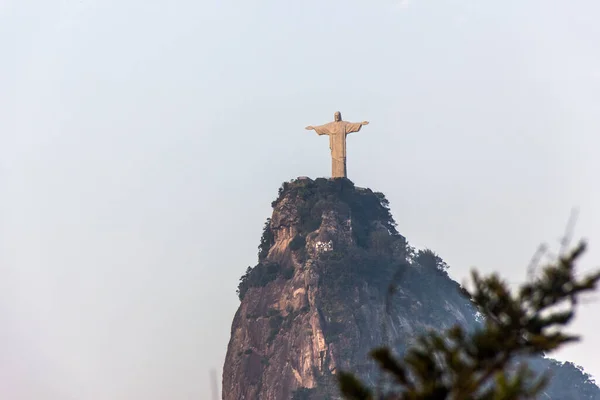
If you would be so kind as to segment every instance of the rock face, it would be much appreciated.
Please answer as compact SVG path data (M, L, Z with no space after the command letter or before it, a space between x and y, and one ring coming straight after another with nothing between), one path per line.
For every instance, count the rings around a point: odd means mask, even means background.
M234 317L223 373L223 400L340 399L334 375L340 370L351 370L374 384L379 374L367 355L371 349L386 344L401 352L426 330L448 328L457 323L473 329L479 324L476 311L468 299L462 295L460 285L449 278L442 260L433 253L415 254L403 236L398 233L384 196L367 189L356 188L348 179L312 179L304 178L284 184L273 204L273 215L266 223L259 249L259 263L241 278L238 293L241 303ZM551 399L600 399L600 389L576 366L538 358L534 363L538 370L551 370L556 377L544 395ZM390 283L395 290L390 292Z

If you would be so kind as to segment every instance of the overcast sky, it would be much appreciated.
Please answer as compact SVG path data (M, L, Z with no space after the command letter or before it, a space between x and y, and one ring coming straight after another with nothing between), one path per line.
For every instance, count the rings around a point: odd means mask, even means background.
M524 280L529 260L542 241L556 251L573 207L580 208L574 238L586 237L591 245L581 270L600 266L600 189L598 185L600 133L600 3L589 0L470 1L466 0L256 0L168 0L0 0L0 394L8 400L179 400L210 398L209 369L221 371L234 313L239 303L234 290L248 265L254 265L262 227L281 182L300 176L329 176L330 168L328 140L302 128L331 121L337 109L346 120L372 122L348 141L348 178L387 195L400 232L415 246L432 248L451 265L451 275L462 283L472 267L499 272L515 284ZM600 295L588 298L571 330L583 334L583 341L558 353L600 378L597 337Z

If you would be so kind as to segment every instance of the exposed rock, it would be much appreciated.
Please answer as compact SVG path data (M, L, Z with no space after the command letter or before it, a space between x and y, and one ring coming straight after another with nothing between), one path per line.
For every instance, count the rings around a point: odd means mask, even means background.
M397 231L384 196L367 189L357 189L348 179L312 180L304 177L283 186L273 206L273 215L265 226L259 254L259 263L242 277L239 289L241 304L234 318L223 373L223 400L339 399L335 376L340 369L353 371L374 384L379 374L366 354L375 347L386 343L401 352L415 340L417 335L429 329L446 329L459 322L472 330L478 326L477 313L469 300L462 295L459 284L451 280L443 269L416 263L405 239ZM538 358L534 363L538 370L551 370L558 376L543 396L552 399L600 399L600 390L576 367ZM388 296L390 283L395 283L393 296ZM568 375L570 383L561 385L562 378Z

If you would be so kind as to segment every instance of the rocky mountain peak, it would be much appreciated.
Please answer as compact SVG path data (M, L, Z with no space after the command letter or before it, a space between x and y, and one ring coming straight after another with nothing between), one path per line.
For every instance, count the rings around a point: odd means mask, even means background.
M401 352L415 340L417 335L429 329L446 329L458 323L475 330L479 324L476 309L464 295L459 284L450 279L446 272L447 265L432 251L415 251L398 232L385 196L369 189L359 188L346 178L312 180L304 177L283 184L274 203L272 215L265 224L259 247L258 263L247 270L240 280L238 293L241 303L234 317L223 373L223 400L256 399L265 400L340 399L334 374L341 369L353 371L374 384L378 376L373 363L369 361L368 350L386 343ZM600 399L600 390L581 373L580 386L599 397L573 397L578 398ZM553 368L564 373L563 364L548 360L536 360L539 369ZM566 397L548 397L559 400Z

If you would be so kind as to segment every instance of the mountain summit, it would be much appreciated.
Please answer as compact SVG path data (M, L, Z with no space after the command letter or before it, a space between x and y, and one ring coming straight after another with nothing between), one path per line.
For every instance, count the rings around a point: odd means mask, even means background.
M301 178L283 184L273 205L273 214L265 225L259 248L258 264L247 270L240 280L238 293L241 303L234 317L223 373L223 400L315 400L340 398L335 375L340 370L352 371L374 384L380 375L368 356L370 349L387 344L400 353L414 342L419 335L430 329L441 330L459 323L470 329L476 329L480 323L476 309L457 283L447 275L447 265L431 250L415 251L397 230L384 194L357 187L348 179ZM550 370L554 376L543 397L552 400L586 399L600 400L600 390L586 373L572 364L539 358L529 361L540 372Z

